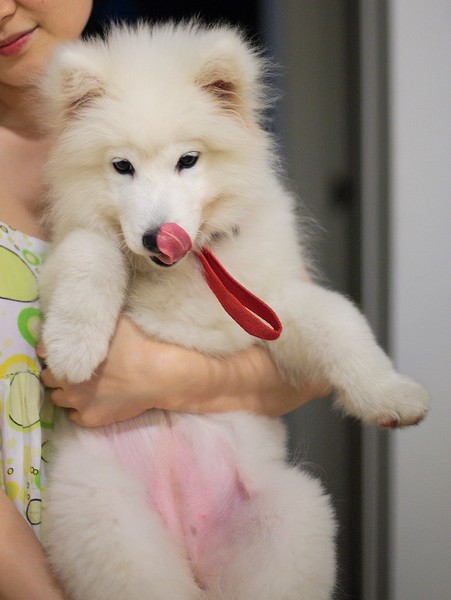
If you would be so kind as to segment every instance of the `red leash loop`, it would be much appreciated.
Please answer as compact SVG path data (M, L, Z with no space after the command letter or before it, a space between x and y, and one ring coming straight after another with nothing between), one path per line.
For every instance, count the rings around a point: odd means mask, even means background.
M227 313L249 334L261 339L269 341L277 339L282 331L282 324L274 311L265 303L236 281L224 268L208 247L204 247L197 255L203 269L205 280Z

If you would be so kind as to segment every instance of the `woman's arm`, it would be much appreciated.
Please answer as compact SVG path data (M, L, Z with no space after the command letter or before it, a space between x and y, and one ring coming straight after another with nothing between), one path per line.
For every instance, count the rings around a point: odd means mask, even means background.
M98 426L129 419L148 409L157 408L180 412L204 413L243 410L274 416L282 415L314 398L326 395L328 391L327 385L313 388L307 385L302 389L294 388L284 380L268 353L262 348L255 346L233 355L220 359L189 349L158 341L147 336L127 317L121 317L106 360L89 381L75 385L56 380L48 369L43 369L42 380L45 385L52 388L51 397L55 404L71 409L71 419L78 424L85 426ZM45 355L45 350L41 346L40 352Z
M42 547L34 534L12 503L2 490L0 490L0 600L64 600L65 597L52 575Z

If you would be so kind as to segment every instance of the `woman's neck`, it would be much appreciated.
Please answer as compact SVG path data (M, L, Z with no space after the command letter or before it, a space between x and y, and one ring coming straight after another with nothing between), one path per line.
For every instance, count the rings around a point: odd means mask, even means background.
M17 88L10 86L0 84L0 127L6 128L13 132L16 132L23 137L30 138L41 137L40 126L39 112L37 109L37 97L31 86Z
M26 233L39 237L46 237L41 224L43 208L44 192L42 173L50 143L48 137L38 133L37 129L31 121L25 123L17 119L18 113L10 111L8 115L3 111L4 120L0 122L0 220Z

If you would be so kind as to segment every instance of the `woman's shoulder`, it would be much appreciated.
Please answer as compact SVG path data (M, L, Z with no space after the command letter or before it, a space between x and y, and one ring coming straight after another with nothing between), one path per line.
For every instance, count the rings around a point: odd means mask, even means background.
M18 253L23 256L31 258L30 264L34 265L42 262L44 256L40 257L39 261L33 259L30 253L37 252L41 255L45 255L48 248L48 242L36 236L24 232L0 220L0 247L6 248L13 252Z
M45 241L26 234L0 221L0 302L6 302L11 301L13 305L17 304L18 309L37 302L38 298L38 275L41 266L46 257L48 245ZM10 308L8 312L13 309L10 303Z

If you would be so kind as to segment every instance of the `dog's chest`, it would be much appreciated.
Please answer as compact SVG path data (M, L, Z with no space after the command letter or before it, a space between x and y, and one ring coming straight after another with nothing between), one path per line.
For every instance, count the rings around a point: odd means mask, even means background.
M127 300L127 307L133 319L148 334L161 339L214 354L222 355L238 351L256 342L225 311L205 281L200 266L195 263L194 257L184 269L182 265L171 268L171 272L164 272L159 276L148 276L145 271L136 273L131 280Z

